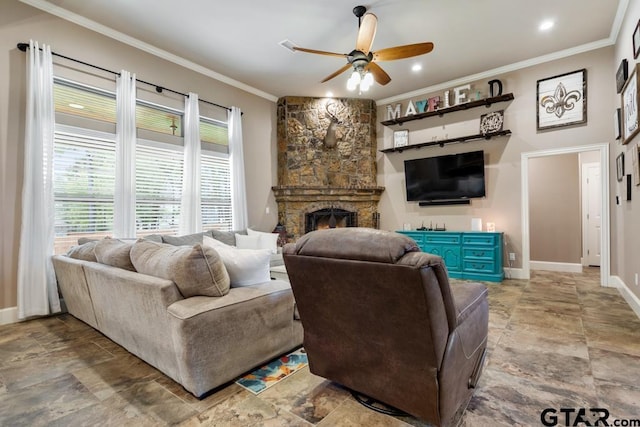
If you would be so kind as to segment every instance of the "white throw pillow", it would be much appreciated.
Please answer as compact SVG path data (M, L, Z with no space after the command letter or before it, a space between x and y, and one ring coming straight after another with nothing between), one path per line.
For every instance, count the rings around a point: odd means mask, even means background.
M248 227L247 232L249 236L259 236L259 249L267 249L271 251L271 253L276 254L277 252L277 242L279 234L275 233L271 233L256 231L249 228Z
M236 247L239 249L260 249L260 236L254 236L235 234L236 240Z
M229 275L231 287L237 287L248 286L268 282L270 281L270 259L271 255L269 251L262 249L240 249L225 244L207 236L203 236L203 245L211 247L219 254Z

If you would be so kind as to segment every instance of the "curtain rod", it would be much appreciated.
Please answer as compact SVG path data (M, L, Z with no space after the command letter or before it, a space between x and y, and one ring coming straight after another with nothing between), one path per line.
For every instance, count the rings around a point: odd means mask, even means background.
M51 55L59 57L68 60L112 74L120 76L120 73L104 68L79 60L51 51ZM161 93L164 91L167 91L179 95L186 97L188 96L187 94L154 84L140 79L136 79L136 81L147 85L155 87L156 92ZM199 98L199 101L208 104L231 111L231 108L212 102L204 100ZM29 47L29 43L18 43L17 47L20 51L25 52Z

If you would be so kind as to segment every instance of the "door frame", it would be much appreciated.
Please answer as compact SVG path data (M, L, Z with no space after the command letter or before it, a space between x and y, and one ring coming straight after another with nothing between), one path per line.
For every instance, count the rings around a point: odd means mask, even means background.
M530 158L544 157L563 154L580 153L590 151L598 151L600 155L601 189L601 255L600 278L601 286L608 287L608 279L610 275L610 224L609 201L609 143L569 147L521 153L521 192L522 200L521 204L522 226L522 270L523 278L530 279L530 242L529 193L529 181L528 177L529 167L528 162Z

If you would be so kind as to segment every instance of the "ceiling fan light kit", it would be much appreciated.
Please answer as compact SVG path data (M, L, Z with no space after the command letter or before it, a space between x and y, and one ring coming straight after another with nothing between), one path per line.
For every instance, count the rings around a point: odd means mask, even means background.
M382 49L375 52L371 51L377 28L377 16L371 13L366 13L366 6L356 6L353 10L354 15L358 18L359 26L356 42L356 48L348 54L342 54L305 48L294 46L292 50L321 55L343 57L347 59L347 63L342 67L322 80L323 83L341 74L349 69L353 70L347 84L347 89L352 91L359 87L360 93L368 91L375 81L381 85L387 85L391 80L390 76L378 65L376 61L388 61L408 58L432 52L434 46L432 42L419 43Z

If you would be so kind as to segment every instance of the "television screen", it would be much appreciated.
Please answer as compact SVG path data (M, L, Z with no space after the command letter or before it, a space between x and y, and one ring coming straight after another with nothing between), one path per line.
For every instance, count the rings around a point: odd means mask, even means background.
M405 161L405 178L407 201L422 201L463 199L485 197L484 162L484 151L471 152L410 160Z

